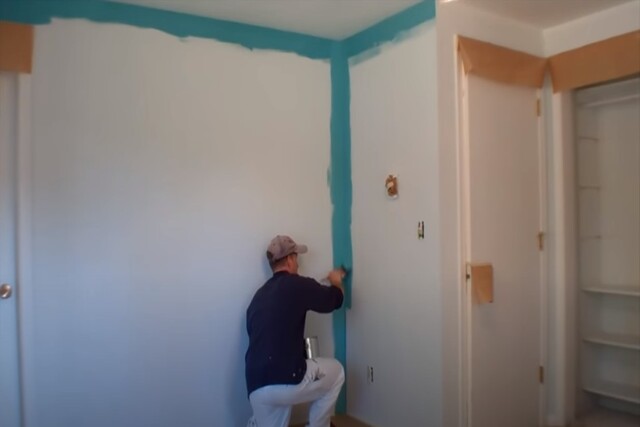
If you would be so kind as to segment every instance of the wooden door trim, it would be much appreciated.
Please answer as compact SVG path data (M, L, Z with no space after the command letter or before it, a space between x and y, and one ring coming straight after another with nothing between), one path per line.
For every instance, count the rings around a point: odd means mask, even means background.
M459 240L458 269L460 296L458 308L459 312L459 344L460 348L459 367L461 373L460 378L460 418L460 427L468 427L471 423L471 393L470 380L472 376L472 367L470 315L472 300L470 290L470 285L466 278L466 265L470 257L471 237L470 233L469 184L469 147L468 124L469 113L466 99L468 87L468 79L465 74L462 61L456 50L456 88L457 132L458 180L459 231L458 236Z
M547 165L546 134L545 130L546 126L545 115L547 109L544 106L543 90L537 89L536 94L537 98L538 134L538 154L539 204L539 229L542 236L548 235L548 194ZM548 246L545 242L540 249L539 254L540 281L539 285L540 289L540 353L539 357L541 369L548 371L547 367L548 361L547 355L548 351L548 330L549 320L548 297L548 277L549 273L548 268L549 263L548 260L549 253ZM546 399L547 395L545 381L541 381L539 391L539 419L538 424L542 426L546 425L547 411Z

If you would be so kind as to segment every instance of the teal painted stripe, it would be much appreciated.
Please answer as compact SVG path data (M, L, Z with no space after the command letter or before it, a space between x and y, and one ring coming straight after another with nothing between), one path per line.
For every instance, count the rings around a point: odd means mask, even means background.
M213 39L224 42L238 44L250 49L267 49L294 53L314 59L329 59L333 41L327 39L257 26L192 15L109 1L87 0L9 0L0 0L0 20L4 20L29 24L45 24L50 22L52 18L81 18L97 22L126 24L138 27L156 29L180 37L190 36Z
M345 301L343 307L333 314L333 328L336 357L346 369L346 309L351 307L351 286L353 273L352 265L351 216L352 194L351 171L350 93L350 83L348 58L344 49L344 43L336 42L332 45L331 58L332 109L331 118L331 157L330 190L333 208L332 221L332 238L333 260L334 266L343 266L351 270L352 274L348 275L345 282ZM346 382L336 403L336 412L342 414L346 412Z
M343 44L336 41L333 45L331 60L332 107L331 120L331 174L330 189L333 208L332 221L332 238L333 260L335 266L343 266L352 271L351 213L352 201L351 162L350 98L350 81L348 59L345 53ZM345 306L350 309L351 303L351 285L352 273L347 278L345 285Z
M342 41L346 46L347 55L351 57L378 46L383 43L394 40L401 32L405 31L434 18L436 10L435 0L425 0L368 28Z
M347 367L346 358L347 360L346 348L346 308L343 307L339 310L334 312L333 317L334 342L335 344L335 357L342 365L345 371L346 376ZM337 414L347 414L347 397L346 399L348 383L345 381L337 400L335 409Z

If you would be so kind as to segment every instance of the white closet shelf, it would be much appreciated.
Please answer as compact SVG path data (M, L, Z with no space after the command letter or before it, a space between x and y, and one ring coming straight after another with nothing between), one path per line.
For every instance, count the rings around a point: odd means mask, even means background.
M586 286L582 288L582 292L616 295L625 296L640 297L640 286Z
M602 345L622 348L634 350L640 350L640 336L625 334L617 334L601 332L591 332L586 334L583 338L585 342Z
M632 403L640 404L640 386L635 386L604 381L589 381L588 383L583 385L583 390L594 394Z
M604 105L617 104L617 103L631 101L640 98L640 94L630 94L632 95L621 96L613 98L596 101L591 102L583 104L584 107L588 108L604 106Z
M597 191L601 190L601 188L600 186L592 185L579 185L578 188L580 190L588 190Z
M579 142L583 141L594 142L598 142L599 140L600 139L596 137L584 136L579 136L576 138L580 141Z

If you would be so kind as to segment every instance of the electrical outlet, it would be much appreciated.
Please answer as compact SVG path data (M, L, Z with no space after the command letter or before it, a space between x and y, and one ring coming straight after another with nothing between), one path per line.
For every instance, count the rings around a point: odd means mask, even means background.
M367 380L369 383L373 383L374 381L374 371L373 366L367 366Z

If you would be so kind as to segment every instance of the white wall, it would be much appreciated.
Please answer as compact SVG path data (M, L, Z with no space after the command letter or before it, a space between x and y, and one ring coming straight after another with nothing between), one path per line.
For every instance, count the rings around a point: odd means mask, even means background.
M302 273L319 277L327 272L331 262L331 208L328 189L330 95L329 64L283 53L250 50L210 40L177 38L159 32L118 25L56 20L52 24L37 27L33 81L32 218L32 282L23 284L33 296L21 318L26 331L27 405L29 427L77 426L245 426L249 411L244 380L244 355L247 345L244 316L252 294L270 274L263 255L269 239L277 233L288 233L311 248L301 260ZM329 316L316 329L327 354L332 353Z
M549 56L612 37L638 30L640 26L640 0L627 3L556 26L543 30L545 56Z
M376 56L355 58L351 67L351 108L353 191L353 254L354 260L353 305L347 316L348 346L348 413L377 427L414 426L442 426L441 389L441 337L438 208L438 184L436 74L436 24L432 21L421 26L409 37L385 47ZM386 198L385 179L388 174L397 174L399 184L399 197L394 200ZM417 239L417 221L425 221L425 240ZM374 367L374 383L367 382L367 366Z

